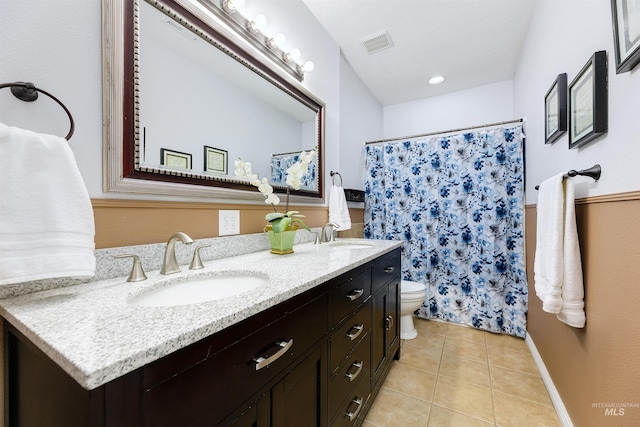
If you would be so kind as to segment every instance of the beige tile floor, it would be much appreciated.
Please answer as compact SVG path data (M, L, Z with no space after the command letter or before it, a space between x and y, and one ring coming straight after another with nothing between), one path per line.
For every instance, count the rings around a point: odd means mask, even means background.
M402 341L401 360L395 361L364 423L363 427L434 427L439 426L466 427L482 426L521 427L532 426L536 427L561 426L551 401L528 348L523 339L486 332L454 324L417 319L413 320L419 335L416 339Z

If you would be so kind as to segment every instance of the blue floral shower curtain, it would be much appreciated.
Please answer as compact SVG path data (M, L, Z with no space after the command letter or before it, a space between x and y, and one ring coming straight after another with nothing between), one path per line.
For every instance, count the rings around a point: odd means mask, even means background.
M526 333L527 289L524 262L524 207L523 130L520 126L443 136L422 140L387 143L383 145L367 145L365 149L366 174L365 181L365 238L403 240L402 274L404 279L426 283L427 296L417 315L426 318L435 318L468 325L481 329L523 337Z

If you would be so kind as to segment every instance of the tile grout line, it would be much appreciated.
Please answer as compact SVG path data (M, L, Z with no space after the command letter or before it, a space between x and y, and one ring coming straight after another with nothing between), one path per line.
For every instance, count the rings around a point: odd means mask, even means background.
M448 376L440 373L440 364L439 367L436 382L441 376L453 379L453 380L488 389L491 394L492 403L492 407L494 415L494 422L488 422L483 419L477 417L445 406L442 407L449 411L471 418L495 427L497 425L495 421L495 407L493 403L493 396L490 376L489 380L490 387L485 387L475 383ZM488 354L486 340L484 337L484 331L482 331L485 350L485 356L487 368L488 370L489 368ZM480 363L479 361L472 359L468 359L456 353L455 355L449 353L451 356ZM478 341L459 337L455 337L470 342L476 342ZM444 355L444 344L441 354L441 362ZM432 399L431 410L435 404ZM449 333L445 333L445 342L448 334ZM434 389L434 396L435 394L435 387Z
M487 368L489 376L489 382L490 390L494 420L494 426L498 426L497 420L496 407L494 395L494 390L491 373L491 363L489 357L489 351L487 342L486 337L487 332L486 331L482 334L485 342L485 347L487 362Z
M497 384L493 384L493 377L492 372L495 370L502 370L507 377L511 373L542 379L541 374L537 374L526 371L527 365L522 365L523 369L518 369L511 366L502 366L509 360L498 357L497 362L501 364L491 364L490 348L499 357L499 349L509 350L511 352L525 355L528 353L517 348L504 345L502 341L491 340L495 345L489 344L489 338L490 332L482 331L481 340L472 338L473 334L459 333L454 329L460 326L456 324L447 324L443 334L435 333L431 330L426 330L418 329L422 332L443 337L442 346L437 350L433 352L434 360L437 356L437 367L435 374L434 384L429 402L423 400L425 407L429 411L424 426L428 427L430 422L436 421L433 417L434 408L438 407L442 410L448 410L461 415L472 418L484 423L498 427L502 425L497 422L497 412L496 395L506 393L495 388ZM479 384L462 380L456 377L450 377L444 374L443 368L443 359L446 354L456 358L467 359L463 353L445 353L445 349L447 337L472 342L474 341L481 344L485 352L483 359L486 364L489 376L488 379L488 387L490 394L493 416L493 422L489 422L483 419L470 414L453 409L435 403L435 398L437 389L443 378L451 378L457 381L466 382L475 386L484 387ZM527 402L538 407L553 407L553 401L550 405L541 401L528 399L527 397L515 396L511 396L522 402ZM417 367L412 367L427 374L433 375L434 372L427 370L423 370ZM402 392L403 391L393 390L399 393L419 400L419 398ZM416 347L424 350L424 347L408 344L409 347ZM482 363L480 358L467 360ZM372 424L373 427L384 427L376 424ZM515 367L520 367L520 364L516 364ZM407 345L407 340L402 343Z
M431 402L429 408L429 414L426 421L425 427L428 427L430 422L434 405L434 401L437 387L440 376L440 372L442 364L442 359L444 352L444 348L446 340L446 336L449 325L446 325L445 332L443 338L442 346L440 350L440 354L438 362L438 366L431 398Z

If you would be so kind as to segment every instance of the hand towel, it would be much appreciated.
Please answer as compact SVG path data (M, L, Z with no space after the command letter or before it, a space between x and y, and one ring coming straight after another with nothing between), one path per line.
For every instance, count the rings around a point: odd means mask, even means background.
M543 310L557 315L558 319L571 326L580 328L585 326L583 277L575 214L574 186L572 181L563 179L563 173L544 181L540 186L537 207L537 228L536 249L534 263L534 279L536 293L543 303Z
M544 181L540 184L536 209L537 215L537 227L536 248L534 262L534 282L536 294L543 301L543 310L550 313L559 313L562 307L561 291L563 276L563 253L564 205L563 174L559 174Z
M351 229L351 221L344 191L344 189L340 186L333 185L330 191L329 200L329 221L338 225L338 230L343 231Z
M586 320L584 309L584 289L580 247L577 229L575 210L574 183L569 179L565 181L565 206L563 256L562 310L557 314L557 318L563 322L573 327L580 328L584 327Z
M65 139L51 135L40 134L0 123L0 285L50 278L91 276L95 274L95 230L93 212L89 196L77 166L74 155Z

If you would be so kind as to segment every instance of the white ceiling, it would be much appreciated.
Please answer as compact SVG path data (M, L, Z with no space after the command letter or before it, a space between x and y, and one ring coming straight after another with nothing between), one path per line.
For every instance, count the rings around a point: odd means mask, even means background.
M406 102L512 79L535 5L537 0L302 0L340 47L344 56L359 77L383 106ZM395 46L372 54L368 53L360 40L387 30ZM445 75L446 81L439 85L428 85L428 80L435 75Z

